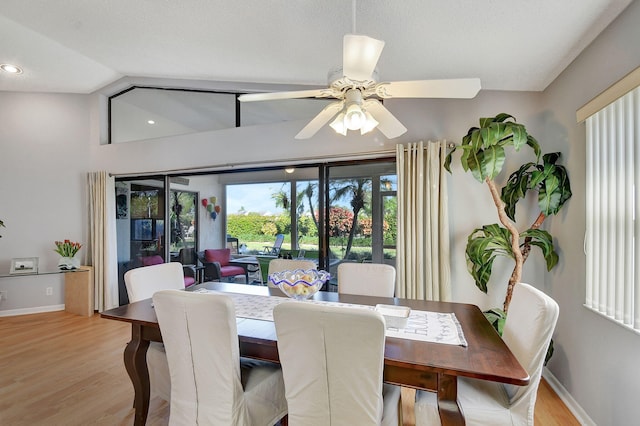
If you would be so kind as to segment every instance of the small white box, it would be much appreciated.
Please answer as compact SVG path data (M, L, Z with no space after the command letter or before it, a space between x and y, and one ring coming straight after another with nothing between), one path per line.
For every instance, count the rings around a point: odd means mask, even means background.
M392 305L388 305L378 304L375 308L376 311L380 313L384 316L387 328L391 327L396 328L405 328L411 311L412 310L408 307Z

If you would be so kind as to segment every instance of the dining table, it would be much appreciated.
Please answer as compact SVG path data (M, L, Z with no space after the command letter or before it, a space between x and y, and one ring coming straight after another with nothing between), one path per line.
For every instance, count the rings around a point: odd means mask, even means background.
M387 334L385 341L384 382L414 389L436 392L442 425L465 425L464 416L457 402L457 377L465 377L516 385L527 385L530 379L528 374L478 307L473 304L340 294L320 291L308 300L298 303L337 303L352 306L374 307L379 304L407 307L413 312L444 313L453 316L458 323L464 344L449 344L402 337L395 333ZM101 312L103 318L131 323L131 339L124 351L124 364L134 387L135 425L144 425L148 414L150 393L149 376L146 361L146 353L150 342L162 342L161 330L150 298ZM276 331L273 321L261 319L241 317L236 314L239 343L241 356L279 363ZM220 282L207 282L190 287L189 291L209 292L214 291L238 295L268 296L269 301L278 302L287 297L277 288Z

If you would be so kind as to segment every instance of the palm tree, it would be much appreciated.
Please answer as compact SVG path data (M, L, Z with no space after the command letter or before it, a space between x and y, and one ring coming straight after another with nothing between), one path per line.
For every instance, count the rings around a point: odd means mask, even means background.
M358 178L350 180L335 180L332 185L330 201L332 205L336 201L346 196L351 196L350 203L353 213L352 223L350 229L346 249L343 258L347 258L351 250L358 222L358 216L361 211L367 207L367 196L371 191L371 180L366 178Z

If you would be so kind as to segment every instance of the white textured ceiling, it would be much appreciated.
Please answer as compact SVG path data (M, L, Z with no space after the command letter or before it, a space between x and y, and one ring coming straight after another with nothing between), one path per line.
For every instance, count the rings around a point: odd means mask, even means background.
M25 71L16 77L0 72L0 91L23 91L90 93L124 76L288 84L324 86L327 82L327 71L341 64L343 35L353 31L352 0L0 0L0 62L20 65ZM418 80L424 79L480 77L483 89L502 90L543 90L632 0L359 0L356 5L356 32L383 40L386 44L379 62L380 81Z

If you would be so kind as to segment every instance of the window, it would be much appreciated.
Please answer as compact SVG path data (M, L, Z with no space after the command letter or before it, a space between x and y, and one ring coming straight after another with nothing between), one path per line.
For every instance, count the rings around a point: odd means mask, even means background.
M636 88L586 119L587 147L587 159L586 172L587 176L586 197L587 227L586 250L586 306L625 326L640 332L640 224L636 219L640 209L640 198L637 193L640 188L640 111L640 88Z
M244 254L260 254L266 245L272 245L276 234L285 234L282 251L293 256L318 259L319 266L330 271L333 284L337 278L336 269L341 262L367 262L395 264L396 248L396 217L397 213L395 163L386 159L375 161L338 163L313 167L297 168L289 173L282 170L270 171L277 176L262 172L236 173L237 184L230 180L226 184L226 233L239 240L239 251ZM327 218L322 213L321 202L328 199ZM328 177L323 185L320 175Z
M224 129L302 119L307 120L315 116L331 101L326 99L290 99L270 101L239 103L235 92L223 92L199 89L147 87L133 86L125 90L110 96L108 101L109 127L109 143L121 143Z

